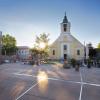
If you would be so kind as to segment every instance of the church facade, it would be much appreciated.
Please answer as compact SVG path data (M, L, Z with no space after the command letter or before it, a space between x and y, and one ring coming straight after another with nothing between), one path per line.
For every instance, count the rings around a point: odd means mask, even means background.
M73 58L77 60L81 60L84 59L84 45L79 41L71 34L70 29L71 25L67 18L66 13L63 20L64 21L60 24L61 26L61 32L58 38L51 44L49 54L49 58L53 60L54 59L71 59Z

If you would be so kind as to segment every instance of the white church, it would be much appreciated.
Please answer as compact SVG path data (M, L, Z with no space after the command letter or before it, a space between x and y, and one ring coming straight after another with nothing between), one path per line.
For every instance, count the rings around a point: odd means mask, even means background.
M77 60L81 60L84 59L84 45L73 36L70 31L71 24L68 20L65 12L65 15L61 24L60 23L61 28L61 32L58 38L51 44L49 54L49 58L53 60L54 58L54 60L57 59L55 60L59 59L57 60L62 59L71 59L73 58Z

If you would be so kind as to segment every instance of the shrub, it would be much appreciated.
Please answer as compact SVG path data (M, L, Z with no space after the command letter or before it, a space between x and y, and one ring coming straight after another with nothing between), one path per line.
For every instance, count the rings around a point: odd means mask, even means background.
M76 61L73 57L71 60L71 64L73 68L75 68L76 62Z

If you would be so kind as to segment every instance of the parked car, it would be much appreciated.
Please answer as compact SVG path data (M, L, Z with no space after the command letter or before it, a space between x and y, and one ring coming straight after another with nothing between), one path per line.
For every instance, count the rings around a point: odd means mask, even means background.
M10 63L10 60L4 60L4 63Z

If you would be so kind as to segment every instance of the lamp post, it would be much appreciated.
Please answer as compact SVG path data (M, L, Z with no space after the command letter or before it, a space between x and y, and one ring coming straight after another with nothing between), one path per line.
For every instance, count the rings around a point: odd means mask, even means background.
M85 41L84 42L84 64L86 64L86 52Z

